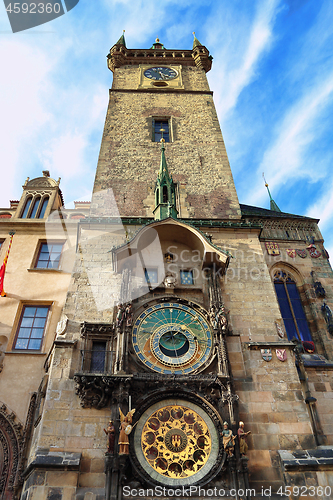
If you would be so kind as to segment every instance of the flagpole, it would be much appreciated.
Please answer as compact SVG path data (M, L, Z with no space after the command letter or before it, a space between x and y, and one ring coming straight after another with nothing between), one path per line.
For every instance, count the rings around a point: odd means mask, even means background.
M11 231L9 232L10 238L10 242L3 263L0 268L0 296L2 297L6 297L6 294L4 290L4 279L6 267L11 247L13 238L15 231Z

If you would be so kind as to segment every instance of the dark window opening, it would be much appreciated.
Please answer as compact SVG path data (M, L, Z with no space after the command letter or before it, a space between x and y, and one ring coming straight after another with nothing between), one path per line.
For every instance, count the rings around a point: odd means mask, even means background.
M162 135L165 140L165 142L170 142L169 137L169 121L167 120L158 120L154 119L153 122L153 141L156 142L160 142Z
M32 210L30 217L31 218L35 218L38 208L40 201L40 197L39 197L35 199Z
M168 201L168 193L167 186L163 186L163 203L167 203Z
M26 202L22 216L22 218L27 218L27 215L31 204L32 198L29 198Z
M276 278L274 281L275 288L281 313L289 341L294 338L299 339L299 338L303 341L312 341L311 335L304 311L296 284L291 278L280 272L281 278Z
M47 196L43 201L42 204L40 212L38 216L39 219L40 217L40 219L44 217L48 203L49 199Z
M105 370L106 345L106 341L94 341L92 346L90 371L96 373L103 373Z

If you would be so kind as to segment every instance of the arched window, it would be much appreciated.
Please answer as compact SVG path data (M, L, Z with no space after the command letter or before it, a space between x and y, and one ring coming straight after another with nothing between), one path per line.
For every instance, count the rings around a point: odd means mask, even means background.
M34 201L33 207L30 215L30 218L35 218L38 208L40 201L40 197L37 197Z
M32 198L33 197L29 197L26 202L25 205L24 210L22 214L22 218L27 218L27 215L31 204Z
M163 186L163 203L167 203L168 201L168 191L167 186Z
M40 219L44 218L45 213L49 199L49 197L45 197L43 200L42 204L38 217Z
M289 340L295 338L304 341L312 341L311 335L303 308L295 279L287 270L277 269L274 273L274 284L278 300L281 313Z

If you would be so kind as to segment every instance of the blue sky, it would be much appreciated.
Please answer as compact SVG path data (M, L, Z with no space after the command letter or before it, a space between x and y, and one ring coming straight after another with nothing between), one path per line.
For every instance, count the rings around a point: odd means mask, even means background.
M53 178L62 177L61 186L67 207L74 200L90 198L99 151L112 76L106 65L106 54L125 28L127 48L149 48L157 35L167 48L192 48L192 30L214 57L212 70L208 74L240 202L269 208L269 202L262 177L264 171L274 198L282 211L321 218L320 226L329 252L333 254L333 22L333 0L190 0L138 1L80 0L79 4L67 14L49 23L24 32L12 34L3 3L0 3L0 54L1 66L0 93L0 154L1 170L0 207L7 207L9 199L20 199L24 179L40 176L43 169L49 169Z

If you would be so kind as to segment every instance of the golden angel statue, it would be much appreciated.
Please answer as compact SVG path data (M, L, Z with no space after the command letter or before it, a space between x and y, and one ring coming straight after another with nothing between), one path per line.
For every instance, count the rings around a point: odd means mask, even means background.
M118 443L119 447L119 455L129 455L129 437L128 437L132 430L132 418L136 410L134 409L128 412L126 416L125 416L119 407L120 419L121 423L120 428L119 439Z

